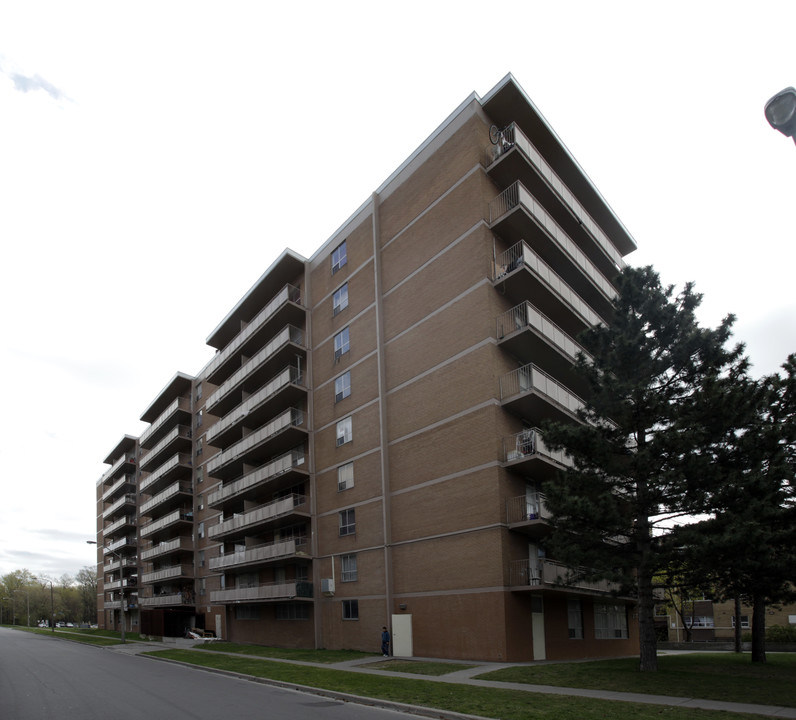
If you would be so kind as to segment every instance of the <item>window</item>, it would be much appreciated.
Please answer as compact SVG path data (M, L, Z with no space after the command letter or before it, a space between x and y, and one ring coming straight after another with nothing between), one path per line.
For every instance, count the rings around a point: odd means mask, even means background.
M205 565L205 552L204 550L200 550L199 552L198 550L198 555L199 567L204 569Z
M199 523L198 528L198 536L200 539L204 538L205 534L205 524L203 521Z
M335 360L339 360L341 356L350 351L350 341L349 328L347 327L334 336L334 356Z
M332 267L332 274L336 273L340 269L347 264L347 256L346 241L344 240L332 253L331 257Z
M197 511L200 511L204 509L204 507L203 494L199 493L197 496Z
M333 315L337 315L348 306L348 283L345 283L333 293Z
M201 400L203 392L202 382L200 380L196 385L196 392L195 397L196 401L197 401Z
M197 593L200 597L206 595L206 582L205 578L201 578L197 580Z
M355 509L347 509L339 512L339 536L351 535L355 534L356 523L355 518Z
M342 375L335 379L335 402L338 402L351 395L351 381L350 370Z
M307 620L310 618L309 612L310 608L309 604L305 603L281 603L276 606L276 620L292 620L296 619Z
M740 620L741 624L741 628L750 628L749 621L749 615L742 615ZM731 617L732 623L732 627L735 628L736 624L736 619L734 615Z
M711 616L690 616L684 618L686 627L697 628L714 628L714 618Z
M354 462L350 462L338 467L338 492L352 488L354 485Z
M200 428L202 426L203 422L203 410L199 410L196 414L195 419L195 426L196 428Z
M342 600L342 606L343 620L359 620L358 609L358 600Z
M195 456L198 457L202 455L203 449L203 445L202 438L198 438L196 441L196 449Z
M595 639L627 639L628 635L627 624L627 619L624 605L619 604L599 603L594 603Z
M568 601L568 630L570 639L583 639L584 635L583 630L583 620L582 615L581 602L579 598L570 598Z
M198 467L196 470L196 480L197 484L201 484L203 481L203 467Z
M352 433L352 417L347 417L337 423L336 430L336 446L340 446L348 442L351 442L353 438Z
M353 554L341 556L341 582L352 582L357 580L357 556Z
M235 620L258 620L260 616L260 608L256 605L235 605Z

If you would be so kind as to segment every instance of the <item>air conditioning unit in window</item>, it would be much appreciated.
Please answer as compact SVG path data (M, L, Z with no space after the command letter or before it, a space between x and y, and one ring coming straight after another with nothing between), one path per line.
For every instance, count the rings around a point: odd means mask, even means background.
M334 578L322 578L321 581L321 591L324 596L329 597L334 596L335 592L335 582Z

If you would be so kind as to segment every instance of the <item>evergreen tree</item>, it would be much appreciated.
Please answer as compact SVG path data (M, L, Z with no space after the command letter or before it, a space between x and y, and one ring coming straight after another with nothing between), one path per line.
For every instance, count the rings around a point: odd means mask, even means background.
M694 314L702 299L690 283L675 297L673 287L664 287L653 268L626 268L618 278L618 292L610 325L598 325L587 330L578 338L588 355L580 354L575 368L585 379L590 390L579 414L580 423L549 422L542 428L546 444L567 450L575 466L545 486L546 502L554 520L550 544L557 558L591 576L610 579L637 597L641 671L657 670L656 636L654 624L653 575L666 565L666 534L679 517L704 509L704 486L709 480L717 444L726 440L726 424L732 417L734 378L744 374L747 364L740 346L726 350L734 318L730 315L715 329L701 329Z

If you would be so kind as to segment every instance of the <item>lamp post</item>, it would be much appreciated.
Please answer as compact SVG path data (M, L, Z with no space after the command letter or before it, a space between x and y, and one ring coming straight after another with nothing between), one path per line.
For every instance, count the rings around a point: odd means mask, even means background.
M765 115L767 120L772 127L787 136L792 138L796 144L796 89L793 87L788 87L778 93L769 100L765 106Z
M120 565L119 569L120 587L120 597L121 601L120 606L120 625L121 623L120 639L121 643L126 643L125 632L125 603L124 594L123 565L122 556L116 551L106 548L106 550L114 555L119 561ZM87 540L87 544L97 545L97 541Z

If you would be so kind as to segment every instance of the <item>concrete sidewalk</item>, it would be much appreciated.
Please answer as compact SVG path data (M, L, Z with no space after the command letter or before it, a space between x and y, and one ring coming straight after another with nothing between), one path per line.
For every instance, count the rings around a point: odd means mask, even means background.
M685 697L655 695L552 686L480 680L475 677L491 671L519 665L510 663L478 663L461 662L463 669L440 676L434 676L391 671L367 666L387 662L384 658L373 657L328 664L272 658L278 662L392 677L421 679L435 682L468 685L497 689L508 689L534 693L678 707L741 713L796 720L796 708L763 705L748 703L736 703ZM190 649L203 643L193 640L179 640L168 642L135 642L104 647L110 650L134 655L164 649ZM357 702L363 698L318 689L306 688L310 692ZM428 717L473 718L457 713L428 709ZM411 658L415 662L441 662L450 663L456 661L427 658ZM422 709L415 706L405 706L406 710L418 715ZM401 703L389 702L385 706L400 709ZM380 700L374 699L368 701L379 705ZM272 683L266 679L256 678L261 682ZM273 682L272 684L284 687L283 683ZM249 659L258 659L254 656L243 655ZM529 666L536 663L523 663Z

